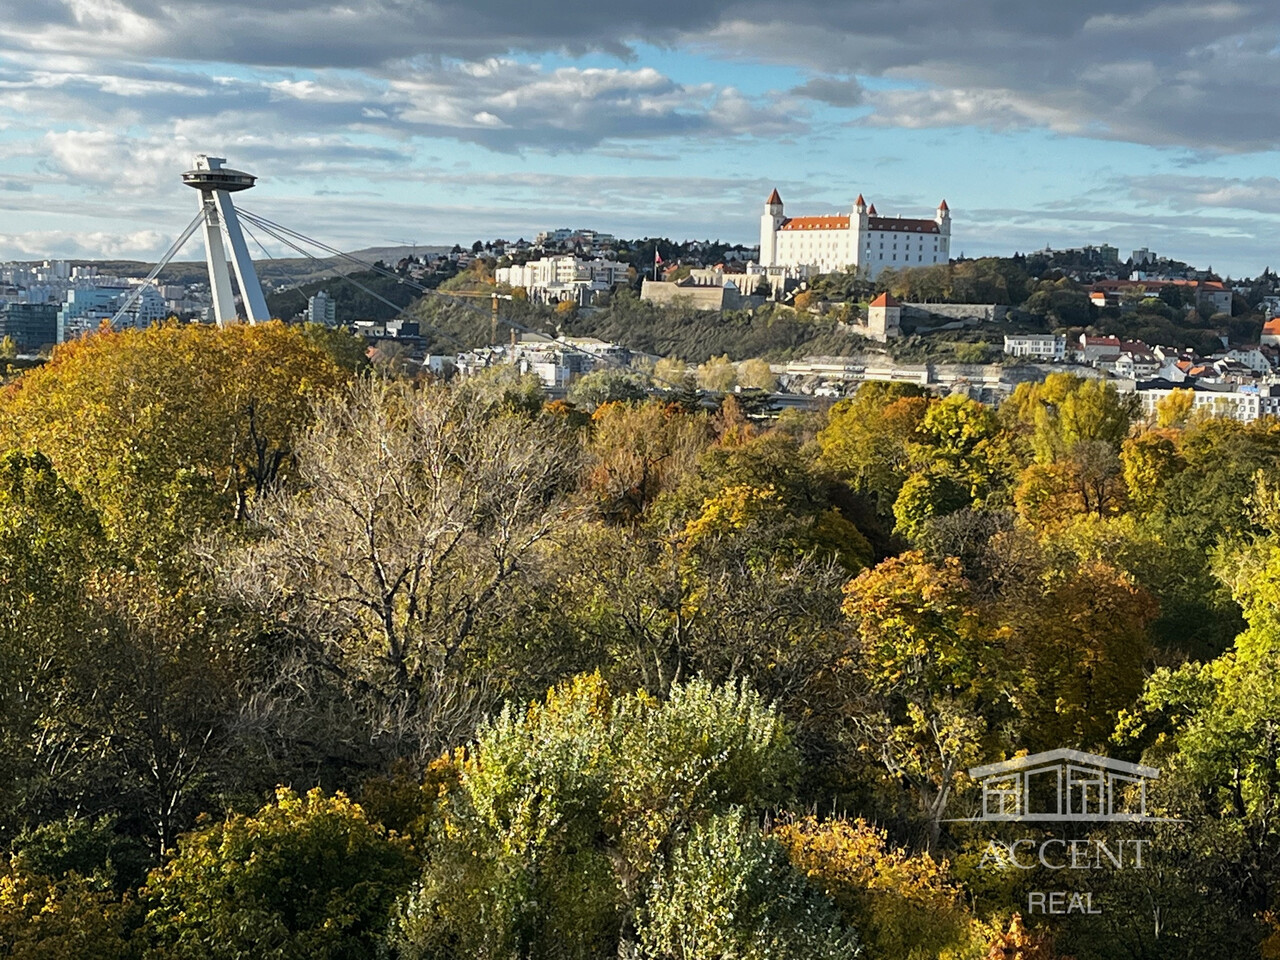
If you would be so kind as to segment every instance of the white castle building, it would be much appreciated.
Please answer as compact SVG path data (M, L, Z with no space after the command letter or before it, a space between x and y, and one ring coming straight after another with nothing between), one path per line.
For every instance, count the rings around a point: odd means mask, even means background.
M948 262L951 225L949 209L945 200L940 203L933 219L912 219L897 217L882 217L859 195L850 214L795 217L785 217L783 201L775 188L766 202L761 221L760 244L760 272L770 274L790 273L801 276L842 271L853 266L874 277L884 268L915 267Z

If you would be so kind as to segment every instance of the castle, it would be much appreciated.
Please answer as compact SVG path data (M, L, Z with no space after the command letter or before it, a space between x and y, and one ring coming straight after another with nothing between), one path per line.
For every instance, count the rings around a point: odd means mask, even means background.
M761 221L759 272L772 276L787 274L800 276L841 271L854 266L873 278L885 267L899 268L948 262L951 225L950 213L945 199L940 203L933 219L913 219L878 216L874 205L868 206L859 194L851 214L787 218L784 214L783 201L775 188L766 202Z

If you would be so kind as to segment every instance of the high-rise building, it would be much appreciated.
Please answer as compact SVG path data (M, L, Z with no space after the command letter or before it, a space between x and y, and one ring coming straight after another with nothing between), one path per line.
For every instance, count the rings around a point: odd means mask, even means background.
M20 353L34 353L57 342L59 304L39 303L9 303L0 308L0 338L11 337Z
M324 291L320 291L308 299L307 320L312 323L334 326L336 325L336 302Z

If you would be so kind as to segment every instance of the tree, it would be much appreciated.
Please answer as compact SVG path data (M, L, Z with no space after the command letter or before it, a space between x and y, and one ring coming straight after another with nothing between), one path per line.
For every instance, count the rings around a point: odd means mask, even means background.
M16 358L18 353L16 343L11 336L5 335L0 341L0 360L11 360Z
M1086 380L1066 374L1050 374L1043 384L1020 384L1010 399L1008 416L1014 427L1029 436L1036 462L1023 473L1016 496L1022 516L1041 526L1069 521L1072 516L1082 512L1106 516L1122 509L1125 489L1118 454L1137 411L1137 397L1121 397L1113 385L1099 380Z
M869 382L860 386L854 398L838 402L831 410L826 427L819 432L817 439L821 452L820 463L858 490L874 498L879 514L888 515L909 472L910 445L929 407L929 402L917 388L906 385Z
M729 359L727 355L713 357L706 362L698 366L696 373L697 384L701 389L713 392L722 393L731 391L737 383L737 370L735 366Z
M1190 389L1174 389L1164 398L1157 402L1157 426L1162 428L1171 427L1185 427L1193 415L1195 393Z
M962 395L952 395L928 406L906 450L913 471L904 484L894 506L898 529L912 539L921 533L927 521L970 506L979 508L1001 499L1015 466L1013 449L1001 430L996 416L991 409Z
M614 369L602 368L586 374L576 380L570 388L567 398L570 403L588 412L593 411L606 404L621 403L643 400L647 394L646 385L641 377L635 374Z
M657 960L718 960L723 957L741 957L745 960L845 960L859 954L857 937L844 929L832 904L791 867L781 846L752 826L738 810L695 826L687 842L654 877L648 903L639 920L640 956Z
M65 481L98 511L106 534L126 555L152 562L175 555L179 545L245 518L250 501L290 474L292 443L310 419L312 401L345 382L348 376L331 354L298 329L274 323L225 327L170 324L98 334L59 346L51 362L27 372L0 396L0 441L19 448L39 447Z
M969 919L963 907L961 888L948 875L947 866L924 853L913 855L902 849L889 846L885 833L860 819L819 821L811 816L776 827L772 834L786 849L793 864L835 903L847 925L854 928L870 956L893 960L941 956L970 944Z
M858 654L853 682L864 696L850 699L851 720L865 749L878 756L888 774L909 783L929 824L930 845L936 845L947 803L959 774L981 755L999 716L1003 693L1001 635L979 618L957 560L949 558L939 565L930 563L919 552L909 552L863 572L845 586L844 610L856 632Z
M249 955L266 958L372 958L382 955L379 950L395 899L406 889L416 869L406 843L367 819L362 809L341 794L327 797L317 788L302 797L282 787L273 801L251 816L234 815L182 837L176 857L152 873L145 889L147 932L155 957L237 958Z
M657 880L701 824L740 808L750 818L786 799L794 781L796 757L779 717L748 689L697 682L674 687L667 702L639 694L616 698L599 677L582 676L549 692L545 701L518 712L509 708L481 729L465 763L444 822L432 837L421 881L399 914L394 939L402 956L413 958L557 955L571 959L629 955L642 939ZM739 938L754 934L750 918L716 915ZM755 858L730 866L727 885L748 882Z
M589 466L585 484L586 493L594 500L597 514L607 521L635 521L643 517L660 494L674 490L682 480L696 469L698 459L712 441L710 420L703 414L688 414L678 407L654 401L638 405L611 403L600 407L593 418L588 448Z
M692 389L695 384L694 376L685 362L677 357L663 357L654 364L653 377L656 384L660 389L669 390L683 390Z
M14 960L60 960L69 956L88 960L125 960L129 955L126 928L126 907L93 879L73 874L57 879L32 872L20 862L0 866L0 953Z
M365 706L373 742L397 756L429 757L467 735L490 702L476 699L503 686L484 644L506 628L514 586L536 568L537 547L555 528L578 462L576 442L561 417L511 411L503 393L477 394L475 385L413 387L403 383L365 380L320 408L317 425L297 443L297 479L306 492L297 496L281 489L264 499L254 517L262 526L263 539L233 554L223 571L228 589L263 611L283 619L310 639L313 656L345 681L347 694Z
M756 389L771 392L777 388L777 378L766 361L759 359L750 359L738 364L737 373L737 382L745 389Z

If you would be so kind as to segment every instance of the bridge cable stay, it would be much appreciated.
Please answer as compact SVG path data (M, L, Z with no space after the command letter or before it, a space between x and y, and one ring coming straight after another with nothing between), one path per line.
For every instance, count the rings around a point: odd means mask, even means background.
M114 330L117 323L138 300L147 286L153 285L156 278L161 271L177 253L198 227L204 218L204 213L202 209L164 254L142 283L137 285L109 321L109 326Z
M325 266L324 261L271 228L256 222L256 218L241 209L240 214L242 220L254 223L267 234L320 266ZM404 308L386 298L347 275L338 274L340 279L353 285L368 295L399 312L403 312ZM442 338L450 341L465 350L470 349L463 341L439 329L426 324L421 324ZM250 231L256 244L266 252L261 243Z
M369 263L329 245L269 219L239 207L240 219L249 221L278 240L317 263L324 262L279 235L285 234L303 243L309 243L324 251L415 289L421 293L450 301L478 312L483 308L463 297L420 284L385 267ZM561 349L626 372L630 366L617 359L594 353L560 341L556 341ZM499 316L498 321L520 332L541 336L545 335L508 317ZM467 351L474 349L435 327L422 324ZM682 390L685 385L650 374L650 378L674 390ZM343 277L374 297L400 311L404 310L343 275Z

